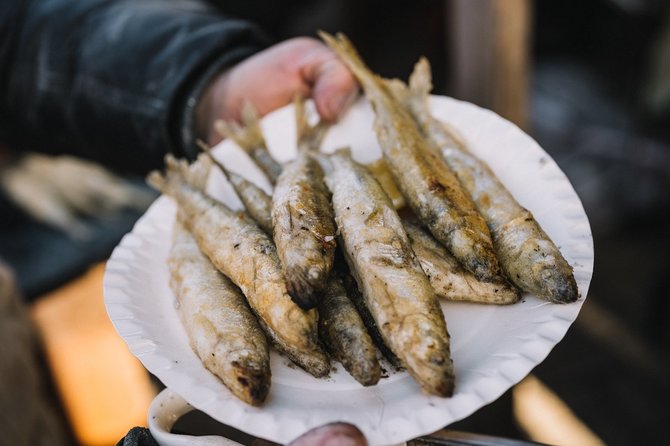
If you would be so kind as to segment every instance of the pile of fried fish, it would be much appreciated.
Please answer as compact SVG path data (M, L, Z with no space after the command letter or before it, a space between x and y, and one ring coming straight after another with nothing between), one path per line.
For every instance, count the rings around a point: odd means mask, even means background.
M207 149L193 164L167 156L165 173L151 172L149 182L177 202L178 212L168 264L179 313L194 350L208 370L217 375L233 394L250 405L261 405L270 390L269 343L313 377L326 377L333 357L363 386L375 385L382 375L381 356L407 371L427 394L451 397L455 382L449 335L439 299L487 304L513 304L524 291L555 303L575 302L579 296L572 269L529 211L519 205L487 165L475 156L453 128L432 116L428 103L431 86L430 67L424 58L417 65L408 83L380 78L369 70L345 36L321 35L355 75L375 111L374 128L384 157L371 168L355 162L347 148L326 155L318 150L328 126L322 122L310 125L302 99L295 100L298 156L281 165L268 152L256 113L249 105L244 108L242 125L218 121L217 130L246 150L275 187L272 195L215 160ZM205 193L206 177L213 166L221 169L245 206L245 211L233 210Z

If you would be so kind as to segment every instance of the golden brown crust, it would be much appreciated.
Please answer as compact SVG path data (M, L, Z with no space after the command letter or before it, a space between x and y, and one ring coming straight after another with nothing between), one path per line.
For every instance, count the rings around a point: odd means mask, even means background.
M323 121L311 127L308 122L304 101L300 96L294 100L296 119L298 153L295 159L285 164L282 172L277 181L272 200L273 236L281 262L289 293L295 302L303 309L313 308L318 304L332 270L336 240L336 226L330 200L330 195L324 182L322 169L312 156L317 151L328 126Z
M330 353L341 362L347 371L360 383L365 386L375 385L381 377L381 367L377 358L377 350L361 318L352 302L348 296L341 280L337 275L333 273L324 292L323 298L318 306L319 316L319 332Z
M498 282L488 282L479 280L472 274L464 270L450 253L428 233L418 226L409 222L404 222L404 226L407 232L412 248L437 295L441 298L451 301L461 301L486 304L495 304L502 305L516 303L520 298L519 292L504 279Z
M304 312L294 303L288 294L274 245L267 235L244 213L234 211L185 184L183 178L188 169L187 164L169 157L165 160L169 168L165 177L156 172L149 179L165 193L175 199L179 206L179 218L195 237L200 248L218 269L227 276L241 289L268 335L276 344L279 349L306 370L316 376L325 376L329 370L329 360L319 344L317 333L317 316L315 311Z
M358 55L355 49L344 35L338 34L337 38L321 33L322 37L352 71L361 84L375 112L375 130L390 171L407 202L417 216L438 240L446 246L465 268L482 280L497 280L501 273L486 225L453 173L447 166L435 166L435 155L428 142L421 134L413 118L396 98L387 82L370 72Z
M265 399L269 391L271 374L270 369L269 347L263 332L240 290L227 278L217 271L208 259L200 252L195 240L178 221L174 229L174 235L168 263L171 273L170 284L178 303L177 310L193 349L208 370L215 374L237 397L251 405L260 405Z
M492 234L494 247L505 275L519 288L555 303L567 303L576 301L579 296L572 269L559 250L539 225L529 211L521 206L496 176L489 166L469 151L465 142L449 125L433 118L427 101L430 90L430 69L427 61L423 58L417 65L410 79L410 90L406 105L421 126L423 132L435 142L441 153L441 157L456 174L460 182L471 196L478 210L484 218Z
M332 168L327 172L326 181L333 194L333 204L343 244L343 250L352 272L364 296L366 305L373 317L385 342L427 393L448 397L453 392L454 378L453 365L450 356L449 338L444 318L436 296L411 248L400 219L387 196L365 168L353 162L348 153L340 151L330 157Z

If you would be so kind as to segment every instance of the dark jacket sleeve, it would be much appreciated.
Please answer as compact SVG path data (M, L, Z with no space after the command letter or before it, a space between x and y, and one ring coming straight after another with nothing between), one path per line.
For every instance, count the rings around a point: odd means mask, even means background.
M227 16L201 0L0 0L0 141L15 149L67 153L94 159L116 169L139 172L161 165L163 155L169 151L182 155L192 155L192 112L202 88L212 76L263 48L267 44L261 32L250 23Z

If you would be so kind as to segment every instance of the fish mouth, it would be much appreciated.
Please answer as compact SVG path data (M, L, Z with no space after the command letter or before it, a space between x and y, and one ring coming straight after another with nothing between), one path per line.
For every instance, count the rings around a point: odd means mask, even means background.
M544 294L546 298L552 302L561 304L572 303L580 298L576 282L572 274L568 275L564 274L560 271L553 268L547 268L541 272L542 281L539 285L542 289L547 291Z
M295 280L287 282L287 290L293 302L301 308L301 309L306 311L314 308L318 305L321 295L320 290L316 289L308 282L300 280Z
M255 367L241 364L237 360L231 363L235 370L237 385L239 388L247 390L244 393L249 396L247 402L254 406L260 406L265 400L269 392L270 386L270 369L259 365Z
M302 271L298 272L294 270L295 274L289 274L292 279L287 281L287 290L293 302L301 308L306 311L316 307L320 301L323 295L323 289L325 285L327 276L322 269L312 267L306 272Z

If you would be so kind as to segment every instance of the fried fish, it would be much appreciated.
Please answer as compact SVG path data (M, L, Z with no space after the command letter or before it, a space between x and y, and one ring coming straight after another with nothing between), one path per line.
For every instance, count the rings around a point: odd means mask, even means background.
M203 141L198 141L199 146L210 160L220 169L223 174L233 187L248 214L258 225L262 229L268 234L272 234L272 220L271 215L272 199L264 190L249 180L238 174L229 170L225 165L217 160L212 154L209 147Z
M322 169L311 153L317 149L324 131L321 123L313 127L307 124L303 101L299 98L296 102L296 118L298 133L298 152L296 158L286 163L276 183L272 199L272 211L273 237L281 263L289 294L302 309L314 308L317 304L332 270L336 240L336 228L328 190L324 183Z
M375 112L374 127L385 159L392 175L410 207L435 238L444 244L466 269L482 280L497 280L500 275L498 260L494 252L489 231L483 219L453 173L442 166L433 166L438 160L426 138L422 135L412 117L390 91L385 81L371 72L364 63L349 40L342 33L335 37L321 32L321 36L351 70L360 83Z
M200 248L216 267L241 289L270 339L274 342L277 348L305 370L317 377L324 376L329 372L329 360L318 340L316 311L304 311L293 302L288 294L274 245L267 235L244 212L236 212L189 185L185 178L189 175L187 162L180 162L168 155L166 161L167 173L152 172L148 179L151 184L175 200L179 208L179 218L194 236Z
M252 158L266 175L272 184L274 184L282 171L282 165L272 157L267 147L262 131L257 111L250 102L245 102L242 111L242 126L234 122L228 122L221 120L216 121L214 125L216 130L221 136L230 138Z
M445 320L436 295L412 250L401 221L390 200L381 187L366 169L352 160L348 151L340 149L326 160L326 182L332 193L332 200L346 259L385 342L426 393L447 397L452 394L454 385L454 371L450 351L450 342Z
M260 405L265 399L270 388L271 378L269 348L263 332L240 290L226 277L222 275L200 251L194 238L180 223L176 222L168 263L171 274L170 284L177 301L177 312L188 336L191 347L201 360L206 368L216 375L236 397L251 405Z
M365 386L375 385L381 377L381 367L377 358L377 350L356 308L350 299L341 279L337 274L333 273L326 287L323 292L324 294L318 306L319 318L319 334L330 352L358 382Z
M428 102L429 93L432 88L429 63L423 58L416 66L411 78L406 103L424 133L431 138L441 150L443 157L473 199L479 211L485 219L492 234L494 247L505 275L519 288L555 303L567 303L576 301L579 296L572 268L565 259L558 248L535 220L531 212L520 205L487 164L470 151L464 141L452 127L432 116Z
M449 301L462 301L487 304L511 304L517 302L520 297L519 292L503 278L497 282L486 282L478 280L472 273L465 271L452 255L434 238L420 227L410 222L405 221L404 226L410 241L411 246L431 284L436 293L439 297Z

